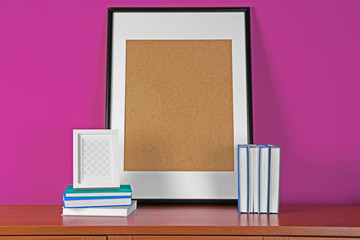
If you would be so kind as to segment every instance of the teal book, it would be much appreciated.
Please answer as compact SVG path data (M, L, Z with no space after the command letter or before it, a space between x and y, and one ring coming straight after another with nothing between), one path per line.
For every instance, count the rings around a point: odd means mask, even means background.
M69 198L74 197L121 197L125 196L127 197L132 196L132 190L130 185L120 185L120 189L103 189L87 190L89 189L83 190L74 190L72 185L69 185L66 190L65 193L65 197Z

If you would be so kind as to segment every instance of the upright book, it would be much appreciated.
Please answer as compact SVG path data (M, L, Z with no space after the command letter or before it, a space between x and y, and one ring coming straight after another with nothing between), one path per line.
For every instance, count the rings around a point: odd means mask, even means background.
M259 213L259 175L259 146L250 144L249 146L248 144L249 150L249 167L250 171L249 182L249 212Z
M241 144L243 145L238 145L238 208L240 213L248 213L249 211L249 159L249 155L248 146L245 144Z
M260 196L259 205L260 213L268 213L269 211L269 188L270 180L269 182L270 170L270 149L271 148L266 145L259 145L260 171L259 180L260 184L260 188L259 192Z
M272 213L278 213L279 211L279 198L280 178L280 147L273 145L268 145L270 148L270 185L269 206L269 212Z

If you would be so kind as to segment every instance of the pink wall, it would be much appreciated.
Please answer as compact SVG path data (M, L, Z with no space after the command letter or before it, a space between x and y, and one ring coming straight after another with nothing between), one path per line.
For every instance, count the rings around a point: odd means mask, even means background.
M200 0L196 1L110 0L1 0L0 5L0 108L1 112L0 125L0 204L61 204L61 193L72 180L72 128L104 128L107 7L136 6L251 6L254 118L255 142L260 143L274 143L283 147L281 186L281 202L285 204L360 204L360 166L359 137L360 69L359 65L360 47L359 14L360 0L316 0L268 0L218 1Z

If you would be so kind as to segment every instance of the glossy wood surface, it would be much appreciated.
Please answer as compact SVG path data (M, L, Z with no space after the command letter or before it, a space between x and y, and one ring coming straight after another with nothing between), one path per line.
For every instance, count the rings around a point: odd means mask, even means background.
M129 218L111 217L61 217L61 206L0 206L0 235L125 235L129 236L142 235L162 236L175 235L190 235L207 236L212 235L225 236L316 236L360 237L360 206L282 206L278 215L274 214L239 214L236 206L194 206L162 205L152 206L139 204L138 208Z
M1 237L0 235L0 240L106 240L106 236L9 236Z

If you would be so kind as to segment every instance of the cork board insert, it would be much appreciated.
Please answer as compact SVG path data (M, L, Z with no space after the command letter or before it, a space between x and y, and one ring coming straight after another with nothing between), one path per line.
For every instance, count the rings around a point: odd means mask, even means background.
M233 112L232 79L232 40L126 40L126 71L125 142L124 171L234 171Z

